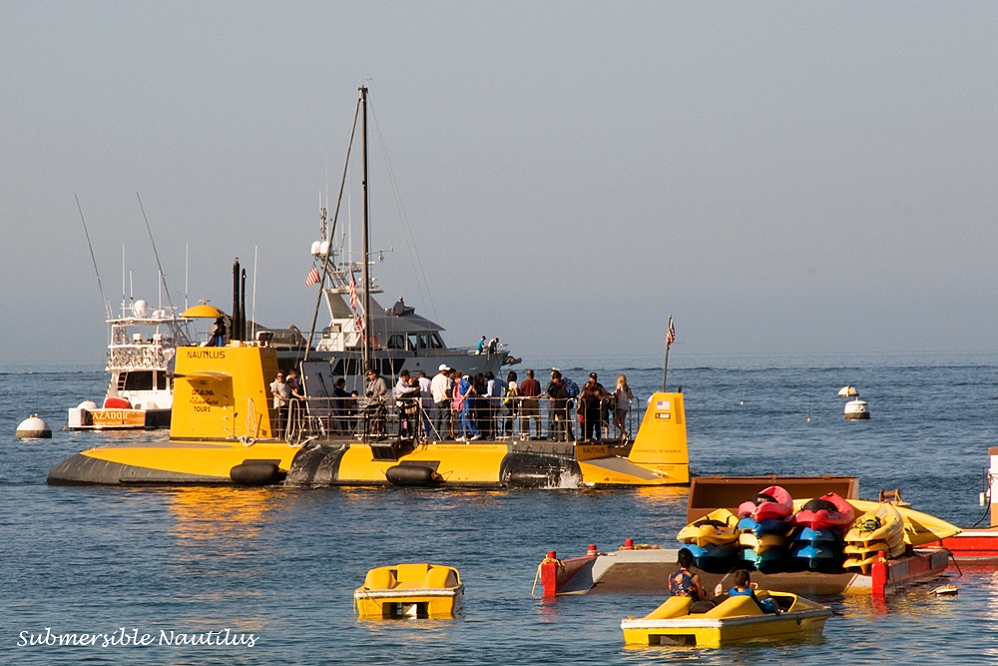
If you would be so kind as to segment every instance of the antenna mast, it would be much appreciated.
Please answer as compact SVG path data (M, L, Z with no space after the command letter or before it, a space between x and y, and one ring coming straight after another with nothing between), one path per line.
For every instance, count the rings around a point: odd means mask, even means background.
M94 266L103 306L108 319L113 317L109 303L106 298L104 293L98 268L87 228L78 197L74 192L74 196L79 210L92 260Z

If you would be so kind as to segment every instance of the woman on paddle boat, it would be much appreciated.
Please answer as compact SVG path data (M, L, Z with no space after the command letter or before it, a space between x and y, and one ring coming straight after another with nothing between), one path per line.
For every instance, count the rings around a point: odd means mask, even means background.
M688 596L694 603L694 607L698 604L704 604L713 607L712 603L707 598L706 593L701 583L698 575L691 572L690 568L693 564L694 559L690 550L686 548L681 548L678 554L677 562L680 568L669 577L670 590L671 596ZM690 612L702 612L695 611L692 607Z

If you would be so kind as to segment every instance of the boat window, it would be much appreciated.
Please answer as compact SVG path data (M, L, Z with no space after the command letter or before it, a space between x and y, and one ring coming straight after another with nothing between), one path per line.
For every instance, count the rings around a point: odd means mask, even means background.
M417 345L419 349L425 349L429 346L427 333L422 333L418 335L418 345Z
M156 385L158 390L167 390L167 373L163 372L156 372Z
M137 372L130 372L126 375L124 390L152 390L153 386L153 375L152 371L139 371Z
M430 346L435 349L439 349L444 347L444 346L438 334L434 332L430 334Z
M353 358L346 359L339 359L334 365L332 371L332 376L353 376L360 373L361 365L361 359Z
M388 340L387 347L389 349L406 349L406 335L397 334L395 335L391 335Z
M408 334L408 344L407 349L410 351L415 351L418 345L417 338L417 334Z
M405 362L405 358L383 358L381 361L381 374L385 376L396 376L403 366Z

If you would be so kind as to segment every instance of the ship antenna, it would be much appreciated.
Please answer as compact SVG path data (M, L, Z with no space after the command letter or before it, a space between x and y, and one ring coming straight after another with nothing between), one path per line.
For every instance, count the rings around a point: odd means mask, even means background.
M336 207L330 223L327 250L323 254L322 261L323 267L312 321L306 343L306 348L303 360L307 362L311 348L311 342L313 338L319 309L329 267L329 252L334 248L331 240L334 236L346 181L347 173L353 141L356 129L358 115L361 107L361 102L358 100L346 154L345 163L339 194L336 201ZM325 233L323 228L323 240L326 240Z
M136 192L138 200L147 229L157 262L161 283L166 289L169 306L173 312L174 308L170 294L163 271L158 252L145 211L138 192Z
M96 275L99 288L106 315L109 320L113 317L109 303L106 298L104 293L98 268L94 254L91 242L78 196L74 192L74 197L76 201L83 225Z

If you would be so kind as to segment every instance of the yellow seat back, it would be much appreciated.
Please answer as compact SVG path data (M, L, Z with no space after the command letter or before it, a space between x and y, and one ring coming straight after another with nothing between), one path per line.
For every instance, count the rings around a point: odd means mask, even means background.
M381 567L370 570L365 577L364 587L371 590L384 590L393 589L397 582L395 575L391 567Z
M432 566L427 573L424 580L424 587L429 588L445 588L456 587L458 583L457 571L451 567L443 566Z
M422 582L428 572L430 565L423 563L417 564L399 564L397 567L397 572L396 576L399 583L403 583Z
M757 615L761 615L764 613L754 599L748 596L740 596L730 597L720 604L704 614L705 617L718 618Z
M648 615L644 619L666 619L688 615L693 602L692 598L685 596L671 596L663 603Z

